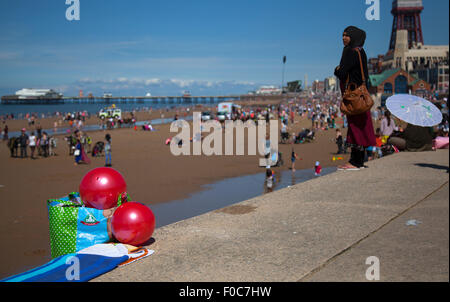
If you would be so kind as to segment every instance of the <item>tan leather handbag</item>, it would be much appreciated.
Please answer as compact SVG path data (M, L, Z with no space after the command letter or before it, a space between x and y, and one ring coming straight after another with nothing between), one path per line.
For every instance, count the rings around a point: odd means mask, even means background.
M360 52L357 48L355 49L358 53L360 64L363 84L359 87L354 83L349 83L349 75L346 83L346 88L342 97L340 108L341 112L347 115L356 115L361 114L371 109L374 104L373 100L369 93L365 83L365 76Z

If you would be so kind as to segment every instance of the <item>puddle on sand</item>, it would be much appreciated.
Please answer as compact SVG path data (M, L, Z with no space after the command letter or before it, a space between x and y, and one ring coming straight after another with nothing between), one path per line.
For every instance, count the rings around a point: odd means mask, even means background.
M212 211L259 196L267 192L265 185L265 173L258 173L260 174L249 175L226 179L215 183L204 186L205 190L195 193L187 198L150 206L156 218L156 228L160 227ZM296 172L288 171L283 171L275 175L275 179L273 191L277 190L316 178L313 169L297 170ZM238 215L248 213L256 209L247 208L236 208L224 213ZM336 167L322 168L322 176L337 171Z
M162 119L156 119L143 121L139 121L134 124L138 127L141 127L146 124L150 124L153 126L158 125L169 124L175 120L172 118L166 118ZM65 134L63 135L71 135L75 128L64 127L60 127L62 128L43 129L42 132L46 132L49 136ZM84 132L96 131L103 130L109 130L98 124L91 125L85 125L80 129ZM15 137L21 135L21 131L14 131L9 133L9 137ZM192 116L187 116L181 119L188 121L192 120ZM131 125L125 125L121 128L131 128ZM32 130L28 129L27 133L30 134ZM112 130L119 129L120 128L115 128ZM34 130L35 134L37 132Z

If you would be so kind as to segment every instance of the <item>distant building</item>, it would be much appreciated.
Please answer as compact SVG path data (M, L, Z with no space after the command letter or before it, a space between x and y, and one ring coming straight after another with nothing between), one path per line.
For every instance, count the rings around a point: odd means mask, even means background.
M429 84L432 90L438 90L442 92L448 92L448 77L449 49L449 45L425 45L422 29L420 14L424 8L422 0L394 0L392 3L392 8L391 12L394 17L388 52L384 55L380 55L376 58L369 58L368 63L369 75L380 74L386 71L400 69L412 74L416 74L418 79L422 80Z
M423 79L431 85L432 90L436 90L442 92L446 92L449 88L449 65L444 63L439 64L439 65L428 68L425 66L421 66L413 71L416 73L420 79Z
M339 90L339 86L338 79L334 76L333 76L326 78L324 81L324 91L327 92L336 92Z
M298 81L292 81L287 83L287 92L295 93L297 92L301 92L302 90L302 81L300 80L296 80Z
M29 99L36 98L61 98L62 96L63 95L51 89L33 89L25 88L20 90L16 91L15 95L20 99L26 99L31 98Z
M63 94L57 92L52 89L39 89L25 88L20 90L19 90L13 95L6 95L1 97L1 103L4 104L57 104L62 102Z
M381 106L385 106L385 102L388 97L394 94L406 94L410 92L417 95L428 93L431 91L430 84L419 78L415 74L411 74L404 70L399 68L386 70L381 73L382 74L370 75L369 78L370 84L369 91L374 97L376 105L375 107Z
M392 3L392 8L391 13L393 16L393 23L389 48L390 51L394 51L398 47L397 42L397 34L399 30L405 30L407 39L407 48L411 48L415 45L424 44L420 15L423 9L424 9L422 0L394 0Z
M382 66L383 68L382 64L384 60L384 55L378 55L378 57L376 58L369 58L368 61L368 70L369 74L377 74L382 72L383 71Z
M401 68L410 71L423 68L432 68L437 66L442 63L448 63L449 53L449 45L439 46L434 46L418 44L413 44L412 48L408 48L408 42L407 38L408 32L405 30L399 30L397 33L397 42L395 50L389 52L384 56L382 64L382 69Z
M254 93L257 95L280 95L282 92L283 91L279 88L275 86L262 86Z
M449 65L448 63L446 64L440 64L438 67L438 75L437 90L444 93L449 91Z
M312 85L312 90L314 93L318 93L326 91L325 90L325 82L323 81L315 80Z

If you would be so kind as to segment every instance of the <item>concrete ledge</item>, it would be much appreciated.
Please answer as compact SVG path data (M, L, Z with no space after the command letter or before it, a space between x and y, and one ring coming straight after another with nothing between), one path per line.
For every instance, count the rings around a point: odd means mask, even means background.
M368 163L369 168L358 171L340 171L228 207L157 229L154 234L155 242L149 247L155 251L154 255L96 278L93 282L108 281L185 282L210 281L235 282L336 281L365 281L366 257L384 254L391 267L382 274L381 281L448 281L448 237L448 180L449 154L447 149L434 152L412 153L399 153ZM397 227L405 225L407 214L421 209L430 222L424 222L415 228L424 230L416 235L408 233L412 229ZM409 243L405 238L422 242L416 245ZM420 261L415 263L413 255L421 255ZM404 267L408 260L414 264ZM434 220L442 223L433 225ZM440 252L429 253L430 249Z

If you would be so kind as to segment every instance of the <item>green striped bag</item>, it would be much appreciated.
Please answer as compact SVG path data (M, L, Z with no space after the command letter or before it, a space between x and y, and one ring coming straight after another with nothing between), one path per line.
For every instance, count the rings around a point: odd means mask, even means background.
M113 237L109 227L109 221L115 209L102 210L85 207L78 193L73 192L62 198L47 200L51 249L51 257L55 258L66 254L73 253L96 244L110 242ZM123 203L119 195L117 207Z

